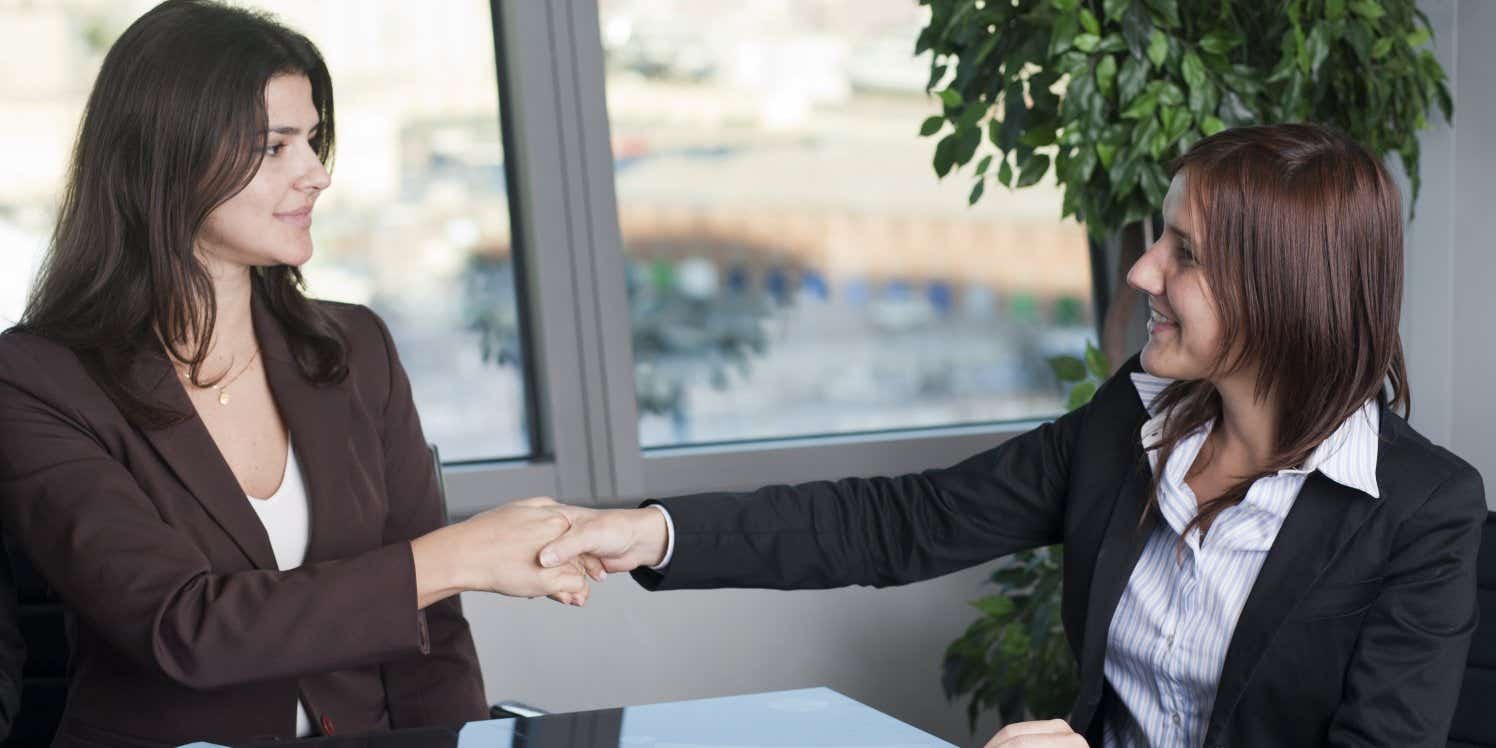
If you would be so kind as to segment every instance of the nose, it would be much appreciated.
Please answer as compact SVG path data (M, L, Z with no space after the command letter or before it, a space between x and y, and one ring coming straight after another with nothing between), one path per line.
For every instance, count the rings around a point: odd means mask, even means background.
M305 152L306 163L295 185L296 189L306 192L319 192L327 188L330 184L330 174L314 150L307 148Z
M1126 279L1129 286L1151 296L1162 296L1164 292L1165 264L1167 251L1161 239L1148 248L1129 270Z

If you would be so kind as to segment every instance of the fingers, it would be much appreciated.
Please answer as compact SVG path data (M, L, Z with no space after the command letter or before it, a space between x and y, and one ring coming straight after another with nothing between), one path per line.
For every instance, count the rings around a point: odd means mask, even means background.
M1072 746L1086 746L1084 739L1073 731L1068 723L1061 719L1013 723L1004 727L986 744L986 748L1022 748L1048 746L1058 748Z
M533 497L525 499L511 502L516 505L530 507L550 507L559 505L552 497Z
M596 551L595 543L590 533L586 532L584 526L575 526L541 549L539 556L539 561L542 567L553 568L572 562L577 556Z
M591 555L583 555L579 559L587 576L597 582L603 582L606 578L608 573L602 561L596 557Z

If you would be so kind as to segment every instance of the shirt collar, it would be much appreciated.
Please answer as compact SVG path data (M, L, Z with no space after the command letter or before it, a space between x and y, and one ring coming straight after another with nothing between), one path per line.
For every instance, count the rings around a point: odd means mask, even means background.
M1328 438L1319 444L1300 468L1284 470L1278 474L1306 474L1316 470L1337 483L1362 492L1375 499L1381 498L1376 476L1377 459L1380 445L1380 407L1375 399L1370 399L1343 422ZM1141 431L1144 447L1157 441L1166 414L1160 412L1156 402L1159 395L1174 380L1157 377L1143 372L1131 373L1131 379L1150 418Z

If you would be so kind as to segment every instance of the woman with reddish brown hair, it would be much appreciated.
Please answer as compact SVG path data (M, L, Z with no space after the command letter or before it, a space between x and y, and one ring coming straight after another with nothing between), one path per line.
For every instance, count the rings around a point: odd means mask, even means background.
M1167 229L1130 271L1129 280L1150 304L1149 341L1086 406L946 469L889 478L853 479L667 499L633 511L568 510L573 529L542 551L541 564L559 564L588 553L607 571L629 570L649 589L726 587L813 588L907 584L1050 543L1065 543L1062 618L1079 666L1080 692L1068 720L1010 724L989 746L1172 745L1444 745L1475 620L1475 561L1485 503L1480 476L1470 465L1416 433L1405 421L1410 399L1399 335L1403 243L1400 195L1384 166L1365 149L1334 131L1309 124L1235 129L1201 140L1179 161L1163 209Z

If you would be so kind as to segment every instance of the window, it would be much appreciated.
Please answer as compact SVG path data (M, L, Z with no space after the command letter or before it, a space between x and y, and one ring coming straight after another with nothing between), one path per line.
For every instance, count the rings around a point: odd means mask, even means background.
M920 121L936 109L924 92L930 60L911 56L925 10L905 0L741 0L602 0L599 7L620 230L624 247L641 447L657 447L1027 419L1063 412L1063 393L1045 361L1050 354L1079 351L1093 327L1086 237L1080 225L1060 220L1054 183L1014 192L998 191L969 209L964 174L939 181L930 166L933 141L916 137Z
M1044 363L1049 354L1078 352L1092 329L1088 251L1082 227L1057 220L1059 197L1052 184L995 193L968 209L966 179L937 180L930 166L933 143L916 133L935 105L923 92L929 62L910 55L923 10L906 0L453 0L423 4L383 0L253 0L314 40L326 56L335 85L339 141L332 186L319 203L307 279L313 296L368 304L391 324L428 437L441 446L453 516L535 494L615 505L637 497L929 467L954 461L1063 410L1063 393ZM153 0L5 4L0 0L0 47L19 52L0 63L0 97L9 121L0 138L9 158L0 178L0 262L23 271L0 276L0 324L15 319L52 227L55 199L81 109L104 50Z
M351 3L334 0L264 0L248 6L269 11L316 42L327 60L334 84L339 141L331 189L319 200L313 231L316 251L305 271L311 296L371 305L389 324L410 377L427 438L438 443L446 460L463 461L530 455L506 175L502 149L491 10L487 0L450 0L429 4L382 0ZM56 198L80 114L103 54L122 30L156 2L83 1L60 4L0 5L0 46L12 51L0 73L0 97L10 123L0 134L8 165L0 179L0 263L24 272L0 274L0 324L9 325L21 314L27 289L55 219Z

